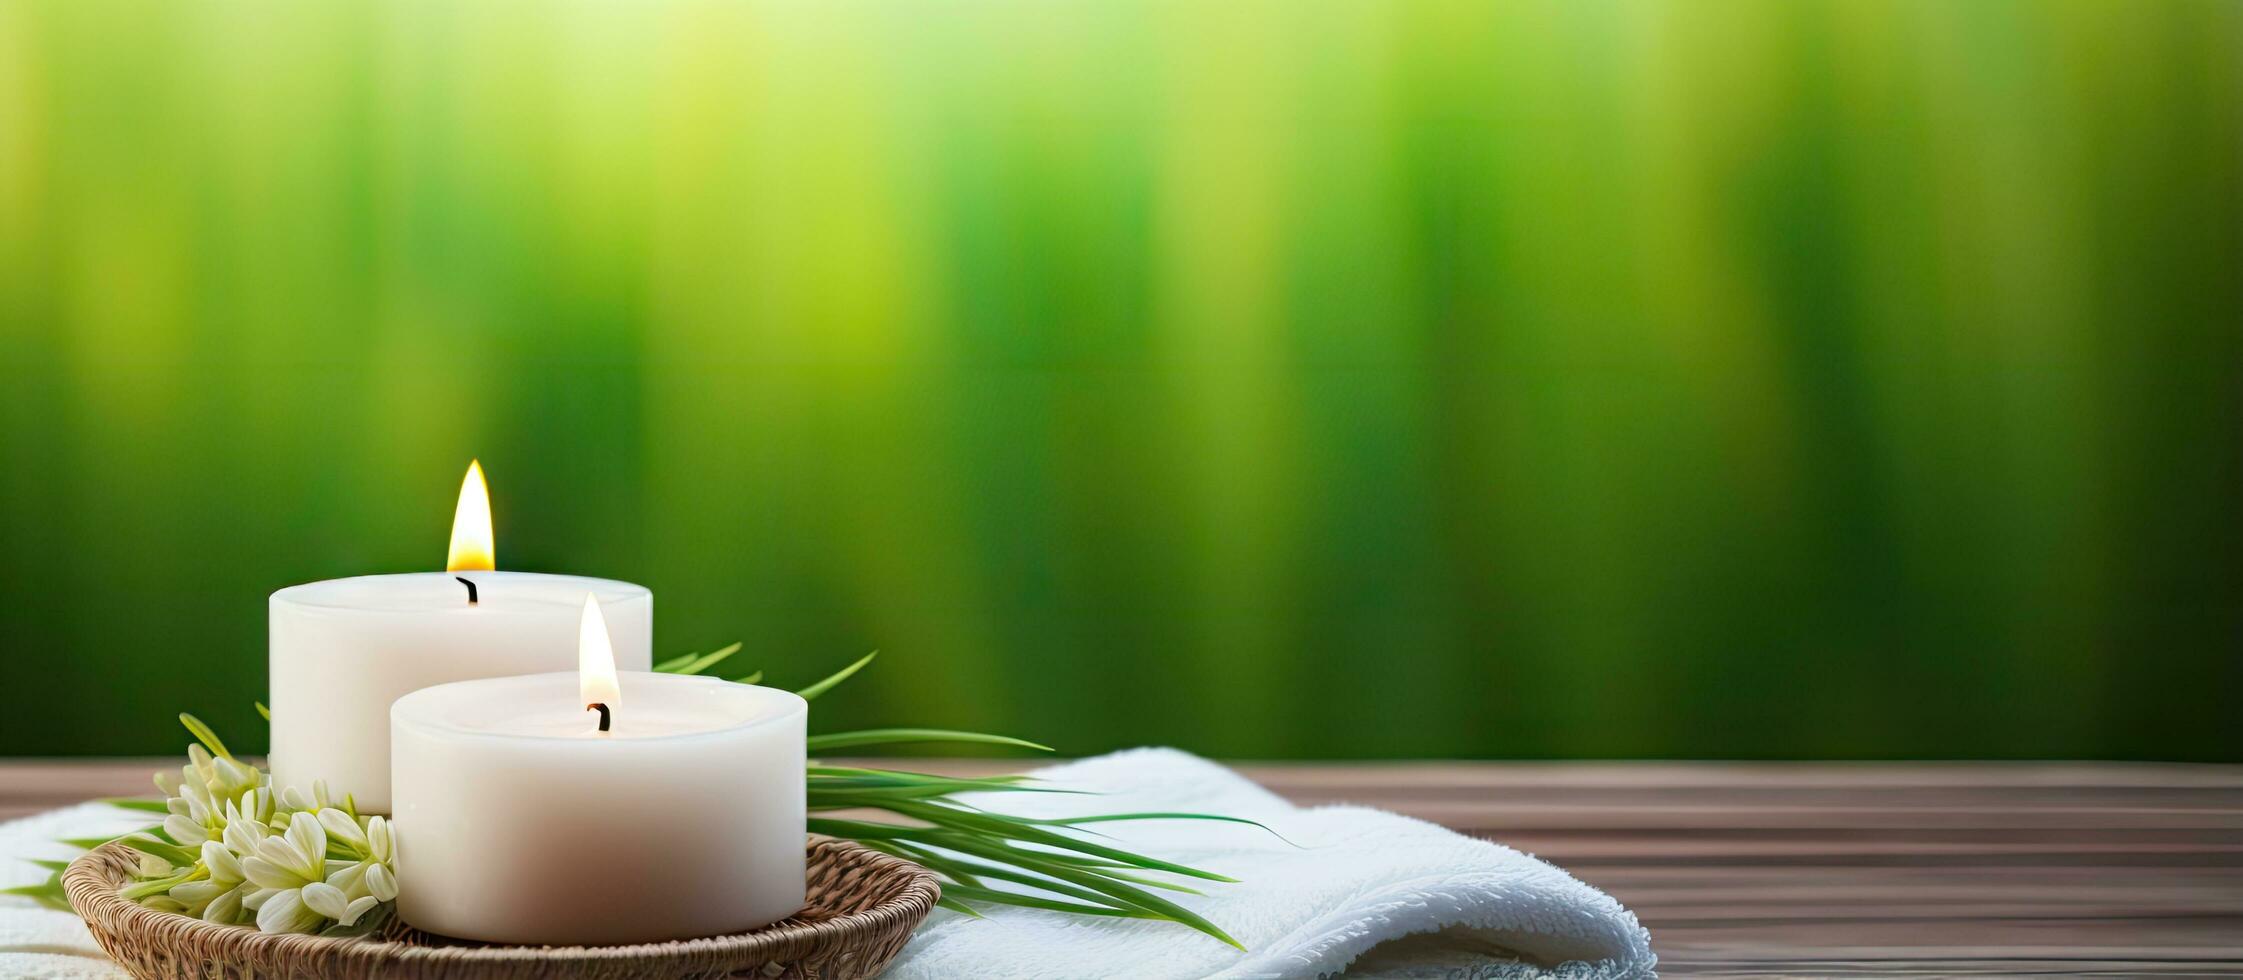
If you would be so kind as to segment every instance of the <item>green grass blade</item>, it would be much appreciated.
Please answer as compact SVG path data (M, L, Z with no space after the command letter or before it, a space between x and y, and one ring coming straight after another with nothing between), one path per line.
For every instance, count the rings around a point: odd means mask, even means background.
M1121 861L1138 870L1162 870L1211 880L1232 881L1224 876L1065 837L1021 820L933 805L912 803L885 807L889 812L933 824L924 828L848 819L812 817L807 821L812 832L862 841L883 841L895 846L928 846L962 853L1069 883L1104 895L1114 903L1137 910L1132 913L1090 913L1074 907L1056 909L1084 914L1121 914L1179 922L1236 948L1244 947L1207 919L1166 899L1102 872L1066 861L1059 855L1025 849L1002 842L1021 841L1086 852L1098 858ZM1004 892L977 893L962 885L953 887L955 897L1047 908L1050 903Z
M118 893L123 897L134 900L168 892L171 888L195 879L194 872L186 872L167 877L148 880L123 889Z
M1109 906L1081 904L1041 898L996 890L962 885L948 885L944 890L946 896L969 900L1062 912L1081 915L1146 919L1162 919L1167 917L1149 913L1143 910L1117 908Z
M168 812L166 801L143 798L106 798L99 801L122 809L162 814Z
M263 719L269 722L271 721L271 713L269 707L262 702L253 702L256 709Z
M922 866L963 884L978 887L982 883L969 871L964 869L962 863L914 848L897 841L859 841L861 845Z
M1117 869L1108 869L1095 872L1111 878L1146 886L1202 897L1208 893L1180 884L1161 880Z
M808 751L817 752L870 745L922 742L959 742L998 745L1048 752L1055 751L1047 746L1021 739L998 735L941 729L913 728L895 728L854 731L812 736L806 740Z
M913 835L924 832L922 828L914 828L897 825L837 818L810 817L807 821L809 832L863 842L874 840L909 839Z
M1266 825L1251 819L1221 815L1183 812L1143 812L1135 813L1106 814L1036 821L1042 824L1073 827L1084 824L1104 822L1171 819L1228 822L1254 827L1296 848L1302 847Z
M690 663L698 657L699 653L687 653L654 664L650 669L654 672L675 672L678 668Z
M1105 895L1046 876L1035 874L1025 870L947 857L921 846L905 844L916 856L909 858L935 868L937 861L945 866L936 869L956 877L958 867L965 869L968 873L1029 886L1056 894L1097 904L1117 904ZM977 881L964 881L970 885L979 885Z
M900 803L890 809L898 814L942 827L956 827L977 831L985 835L1061 848L1128 863L1141 870L1160 870L1206 880L1235 883L1230 877L1051 832L1022 819L946 806L918 803Z
M732 682L736 683L753 685L759 683L763 680L765 671L758 670L750 674L741 677L733 678Z
M952 793L973 792L1029 793L1073 795L1083 792L1064 788L1035 786L1012 783L983 784L970 781L913 783L900 783L873 778L819 777L810 781L809 792L822 796L853 796L864 795L905 799L937 800Z
M949 776L908 771L813 764L806 767L809 777L864 778L880 777L893 780L901 784L965 783L1002 788L1006 786L1035 781L1033 777L1022 775L1006 775L979 777L963 776Z
M127 835L116 840L128 848L164 859L174 865L184 867L193 865L199 860L199 856L180 845L169 843L138 835Z
M965 837L937 841L937 846L949 847L1019 866L1097 891L1116 901L1184 924L1242 951L1244 947L1209 920L1167 899L1131 885L1094 872L1038 859L1034 853Z
M977 919L985 918L982 914L958 900L945 896L937 900L937 906Z
M805 688L800 689L795 692L806 700L812 700L846 680L873 661L880 651L874 649L863 657L832 675Z
M188 713L181 713L178 717L183 726L207 749L214 755L229 759L233 758L217 735L201 720Z
M0 895L10 895L29 898L44 906L63 911L73 911L67 900L67 895L56 875L44 883L0 888Z
M687 663L676 668L672 672L685 675L698 675L708 668L730 657L742 649L742 642L735 642L708 654L689 659Z

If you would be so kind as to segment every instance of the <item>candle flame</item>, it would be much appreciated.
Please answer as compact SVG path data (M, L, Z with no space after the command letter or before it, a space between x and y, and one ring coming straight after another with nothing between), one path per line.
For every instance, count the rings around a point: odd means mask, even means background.
M595 597L588 592L580 623L579 663L580 689L584 705L604 704L612 711L616 710L620 695L610 636L600 606Z
M462 483L455 512L447 561L447 571L495 570L495 546L487 484L478 460L472 460Z

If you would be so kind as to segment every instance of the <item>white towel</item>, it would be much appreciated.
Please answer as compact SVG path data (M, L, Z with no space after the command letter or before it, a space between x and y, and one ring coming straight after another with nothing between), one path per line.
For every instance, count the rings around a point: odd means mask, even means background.
M1542 861L1411 818L1355 806L1296 808L1222 766L1173 750L1140 748L1037 772L1050 785L1102 794L983 794L973 802L1008 813L1050 817L1121 811L1216 812L1260 821L1292 843L1240 824L1173 820L1097 825L1120 846L1242 879L1238 884L1196 883L1207 894L1173 896L1247 945L1245 954L1175 923L1086 918L1010 907L987 908L978 921L940 909L920 928L887 975L899 978L1221 978L1418 977L1482 980L1519 977L1630 978L1654 975L1648 934L1616 900ZM74 980L121 980L123 971L107 961L76 918L14 897L0 897L0 976ZM40 881L44 872L20 859L71 855L52 838L122 832L141 822L136 815L90 803L0 825L0 884Z
M1011 907L987 908L979 921L939 908L915 935L887 975L912 980L970 976L995 980L1121 976L1136 978L1305 978L1329 976L1484 978L1514 977L1629 978L1655 975L1648 934L1619 902L1543 861L1412 818L1356 806L1295 807L1223 766L1171 749L1136 749L1046 769L1036 774L1053 786L1099 792L1097 796L1022 793L978 795L975 804L1021 816L1056 817L1120 811L1217 813L1259 820L1286 840L1245 825L1182 820L1096 824L1118 846L1241 879L1237 884L1203 883L1204 897L1170 896L1218 925L1248 948L1244 954L1176 923L1078 917Z
M104 956L83 923L70 912L47 908L21 896L0 896L0 977L46 980L128 980L128 973ZM79 853L55 840L120 834L151 823L151 815L126 811L98 803L86 803L0 824L0 888L40 883L50 875L44 868L27 862L32 859L70 860Z

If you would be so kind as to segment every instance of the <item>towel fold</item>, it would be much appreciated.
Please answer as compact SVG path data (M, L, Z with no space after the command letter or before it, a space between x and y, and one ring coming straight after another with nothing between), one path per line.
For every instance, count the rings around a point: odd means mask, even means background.
M1239 878L1238 884L1207 884L1204 896L1177 895L1176 900L1218 924L1249 949L1243 953L1174 923L1080 917L1013 907L986 908L982 920L939 910L919 929L887 975L908 980L1125 977L1140 978L1307 978L1337 975L1462 980L1538 977L1600 980L1654 976L1648 934L1616 900L1542 861L1411 818L1356 806L1295 807L1220 765L1171 749L1138 749L1049 768L1036 774L1053 786L1101 794L981 794L973 803L1024 816L1052 817L1126 811L1185 811L1234 815L1265 823L1285 841L1250 826L1202 821L1166 820L1097 825L1120 846ZM123 979L73 915L0 896L0 975L77 980ZM136 815L90 803L0 825L0 884L40 881L45 873L22 859L71 856L53 838L123 832L141 822Z
M1296 807L1220 765L1171 749L1136 749L1041 770L1036 775L1055 787L1095 791L1102 795L982 794L971 802L1018 816L1056 817L1105 812L1204 812L1244 817L1264 823L1284 840L1247 825L1185 820L1103 823L1096 827L1126 848L1241 879L1238 884L1208 884L1204 896L1170 896L1220 926L1249 949L1245 954L1177 924L1123 919L1087 920L1065 914L1007 907L987 908L979 921L940 909L921 927L887 975L912 980L973 976L993 980L1121 975L1136 978L1312 978L1348 972L1350 976L1476 978L1544 977L1629 978L1655 975L1648 934L1619 902L1551 865L1516 851L1392 813L1355 806Z
M0 896L0 977L46 980L128 980L129 975L104 955L82 922L71 912L47 908L20 896ZM0 888L36 884L45 880L50 872L29 862L34 859L68 860L80 853L55 841L60 838L92 837L123 833L153 822L150 815L129 812L100 803L85 803L0 824Z

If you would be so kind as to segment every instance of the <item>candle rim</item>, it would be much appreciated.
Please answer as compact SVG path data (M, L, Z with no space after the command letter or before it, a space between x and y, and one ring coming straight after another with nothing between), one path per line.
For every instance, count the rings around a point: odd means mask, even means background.
M307 609L378 615L389 614L420 615L477 612L487 614L530 603L519 596L508 596L503 589L485 589L476 606L470 606L456 578L463 576L481 583L502 584L502 580L540 579L568 585L571 590L566 598L538 599L536 603L579 608L584 591L597 595L604 608L651 601L651 589L630 581L564 573L498 570L457 572L421 571L365 574L297 583L272 592L268 602ZM460 600L457 605L441 604L425 606L378 603L354 603L315 597L321 591L350 584L402 579L425 580L436 593L438 581Z
M654 684L711 685L749 697L765 699L779 707L737 722L703 730L653 734L631 734L618 737L586 737L582 735L528 734L467 727L441 718L415 717L408 713L423 707L408 703L416 700L435 701L447 690L509 681L522 682L550 681L564 685L572 695L577 691L578 673L567 671L460 680L418 689L393 701L389 713L391 725L469 738L544 743L587 744L634 744L688 741L731 736L808 717L808 701L792 691L695 675L666 674L652 671L620 671L619 676L632 678L634 684L650 679ZM618 707L616 717L621 718L628 712Z

